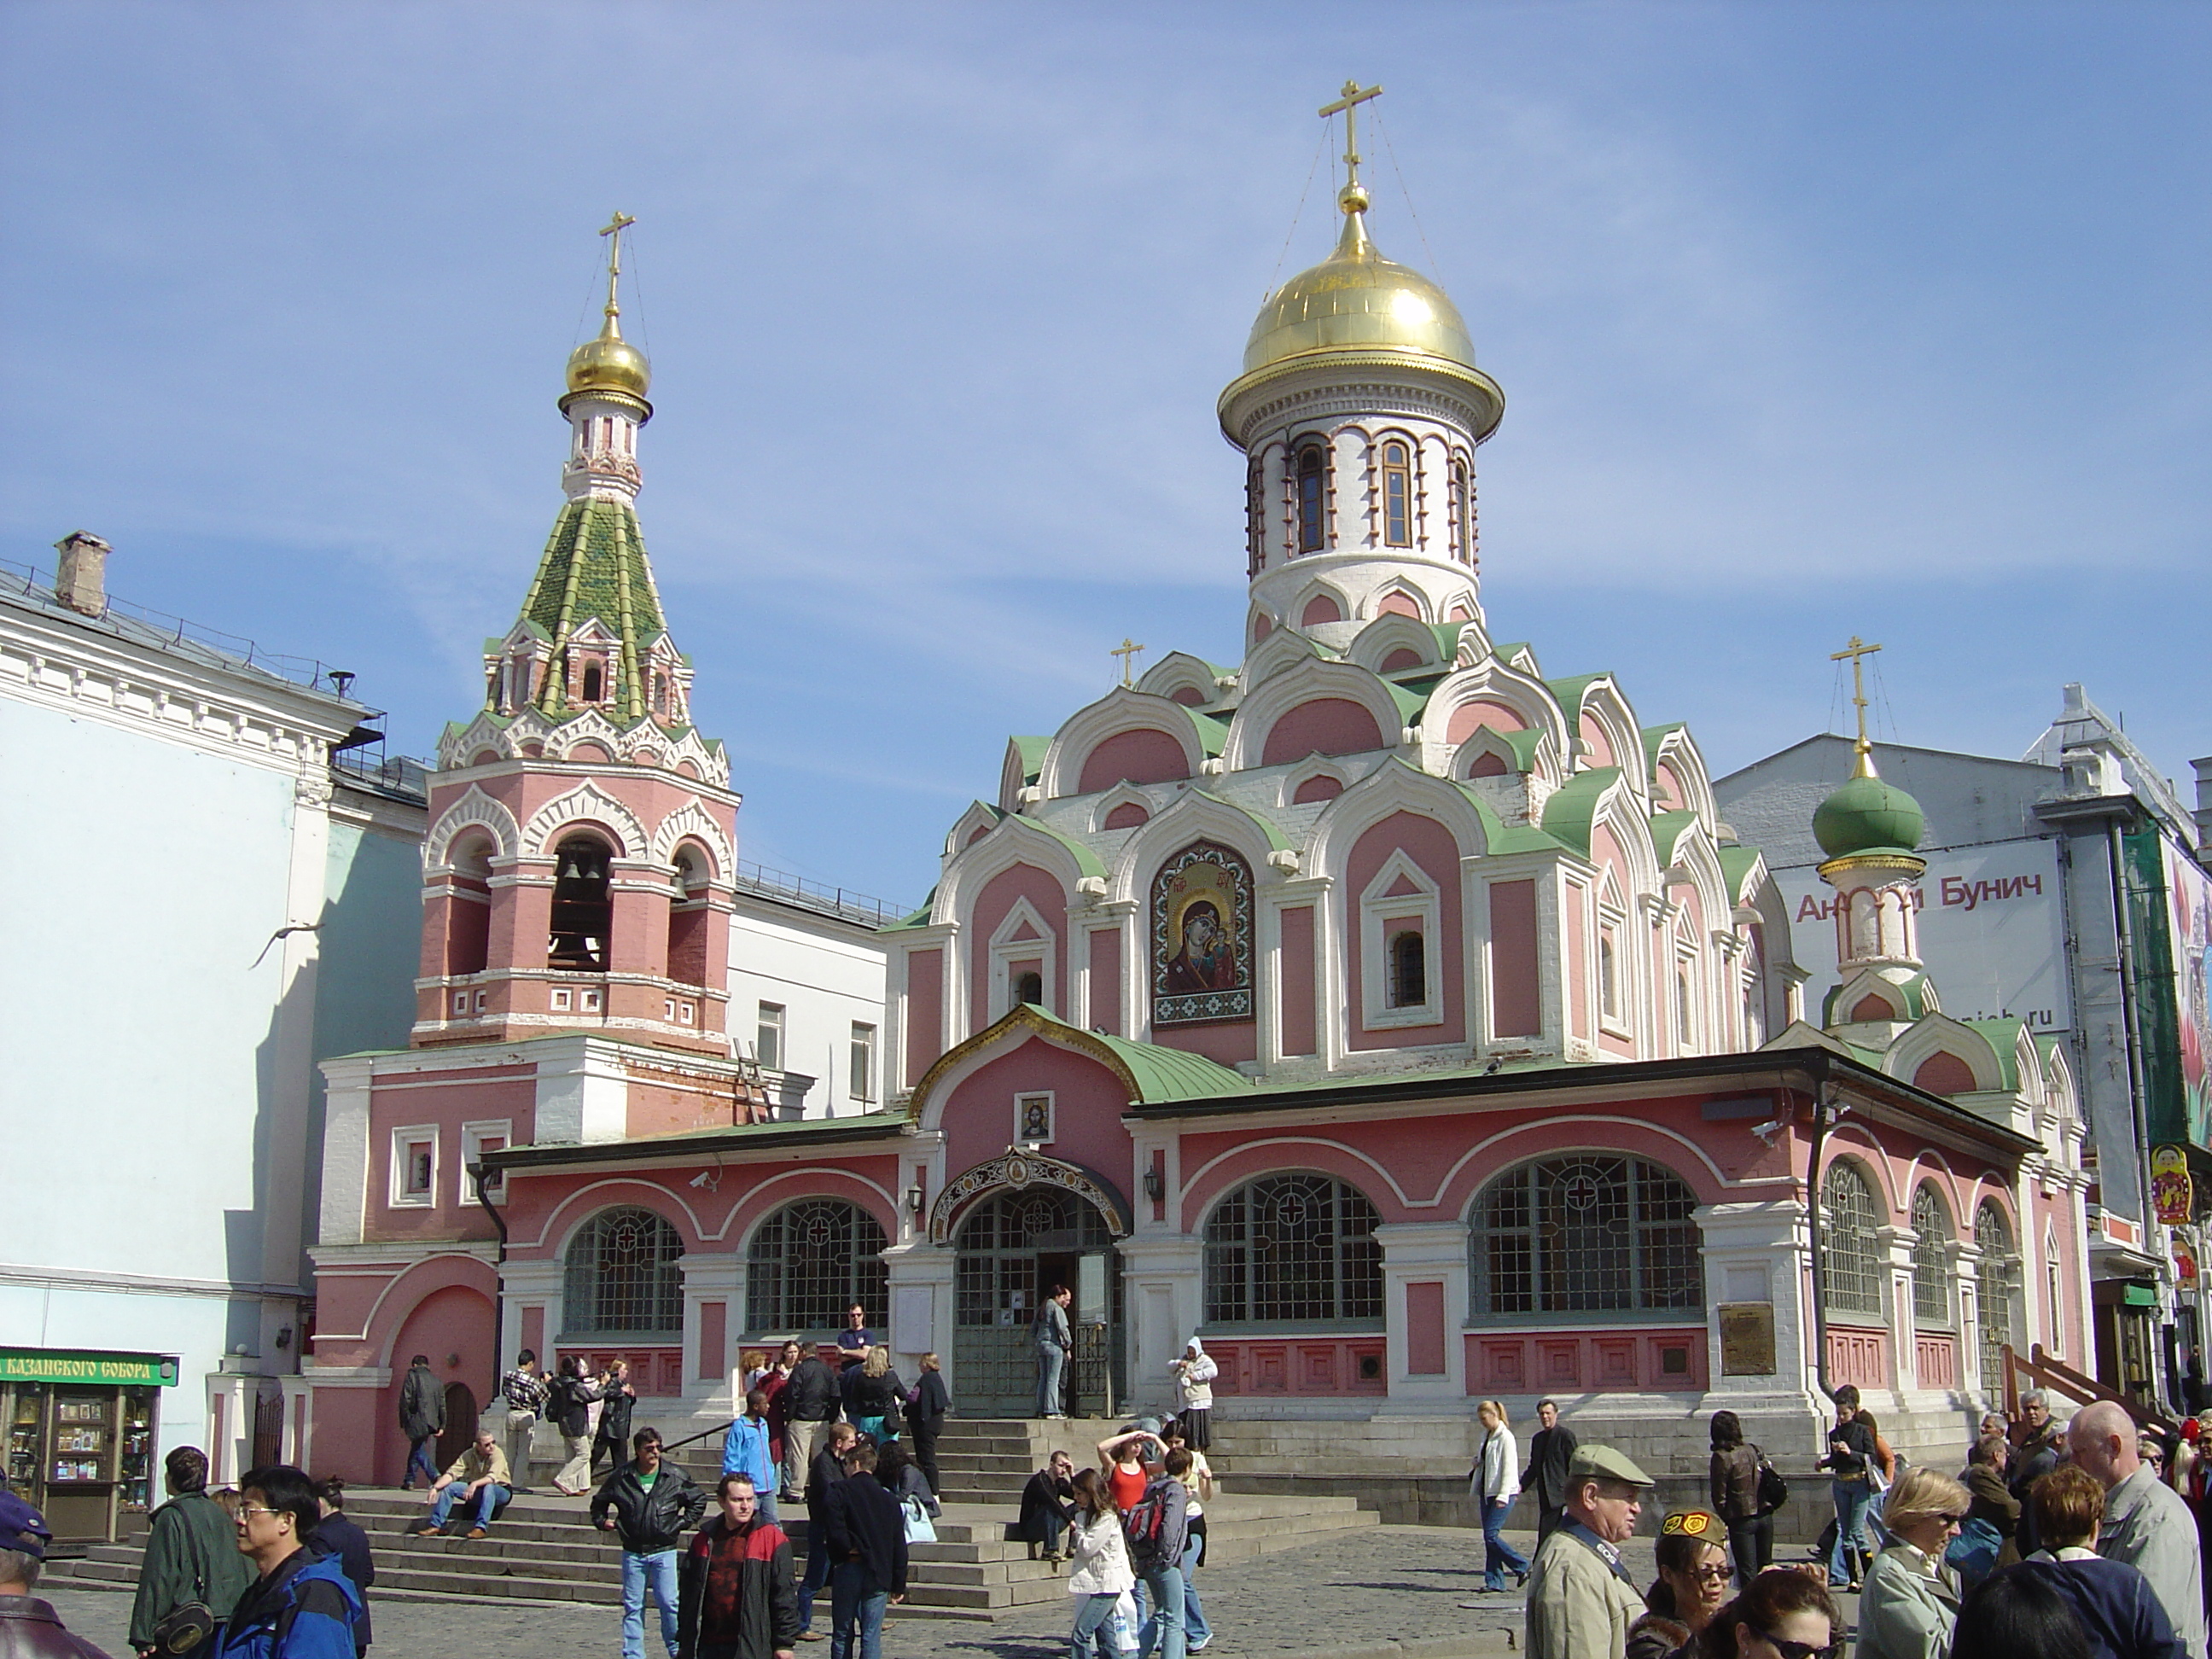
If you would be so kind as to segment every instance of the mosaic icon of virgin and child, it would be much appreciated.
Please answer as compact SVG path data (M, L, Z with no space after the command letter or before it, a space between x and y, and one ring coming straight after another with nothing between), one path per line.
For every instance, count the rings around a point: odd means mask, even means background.
M1191 901L1180 913L1180 946L1165 967L1164 988L1170 994L1236 989L1239 977L1233 939L1224 926L1221 908L1213 900L1202 898Z

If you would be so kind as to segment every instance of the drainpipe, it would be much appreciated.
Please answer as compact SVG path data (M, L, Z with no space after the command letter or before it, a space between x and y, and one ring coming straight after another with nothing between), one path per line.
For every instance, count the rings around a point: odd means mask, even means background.
M2154 1219L2151 1194L2150 1150L2143 1080L2145 1066L2136 1000L2136 979L2132 932L2125 892L2124 838L2118 817L2106 820L2121 979L2121 998L2139 1188L2139 1211L2145 1254L2148 1254Z
M495 1259L495 1263L502 1266L507 1258L508 1229L502 1214L491 1202L484 1188L484 1179L489 1170L482 1162L465 1166L478 1202L496 1229L499 1241Z
M1833 1085L1826 1078L1826 1066L1823 1065L1814 1090L1814 1111L1808 1156L1808 1237L1812 1271L1812 1295L1815 1345L1814 1376L1820 1392L1832 1402L1834 1394L1828 1379L1827 1326L1821 1249L1820 1169Z

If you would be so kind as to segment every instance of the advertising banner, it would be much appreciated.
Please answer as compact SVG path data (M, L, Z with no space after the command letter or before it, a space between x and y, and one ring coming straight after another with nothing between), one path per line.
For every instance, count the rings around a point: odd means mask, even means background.
M2180 1081L2184 1116L2189 1138L2199 1146L2212 1146L2212 1081L2208 1081L2208 1055L2212 1055L2212 1005L2208 1005L2208 939L2212 939L2212 878L2170 841L2166 845L2166 885L2170 904L2170 945L2178 1014Z
M61 1352L20 1349L0 1349L0 1381L175 1387L178 1381L178 1361L173 1357L109 1352Z
M1933 853L1921 884L1917 929L1922 959L1935 981L1943 1012L1959 1019L2012 1017L2024 1019L2039 1033L2071 1027L2070 998L2063 955L2063 916L2056 841L2033 838ZM1833 892L1809 866L1775 872L1791 920L1790 943L1799 967L1811 974L1805 986L1806 1018L1817 1024L1823 1000L1837 982Z

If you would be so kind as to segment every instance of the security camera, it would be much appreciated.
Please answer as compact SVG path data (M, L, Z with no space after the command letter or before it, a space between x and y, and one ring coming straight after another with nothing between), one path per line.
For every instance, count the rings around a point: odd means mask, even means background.
M704 1170L693 1177L688 1184L693 1189L719 1189L720 1170Z

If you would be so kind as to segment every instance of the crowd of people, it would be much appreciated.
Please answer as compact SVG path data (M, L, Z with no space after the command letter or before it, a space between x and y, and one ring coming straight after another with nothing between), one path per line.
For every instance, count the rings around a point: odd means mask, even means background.
M1772 1562L1772 1520L1788 1487L1731 1412L1711 1419L1710 1508L1679 1510L1664 1516L1656 1552L1656 1579L1639 1595L1620 1554L1655 1482L1617 1449L1564 1442L1554 1402L1545 1401L1529 1464L1514 1477L1510 1430L1497 1401L1481 1403L1481 1444L1468 1484L1484 1519L1486 1589L1502 1590L1504 1572L1525 1573L1498 1528L1520 1490L1539 1492L1540 1547L1527 1569L1526 1647L1531 1659L1837 1659L1845 1627L1834 1592L1857 1592L1856 1659L2207 1659L2207 1474L2193 1419L2172 1437L2141 1427L2124 1405L2097 1401L2059 1423L2040 1391L2023 1396L2017 1421L1993 1413L1983 1420L1960 1475L1911 1465L1888 1444L1854 1389L1838 1389L1824 1470L1836 1519L1806 1562Z

